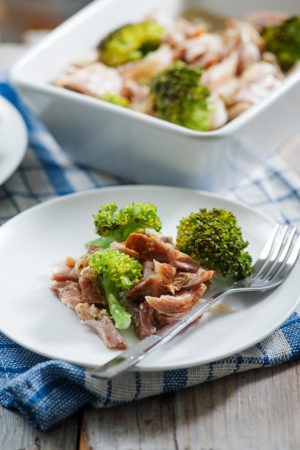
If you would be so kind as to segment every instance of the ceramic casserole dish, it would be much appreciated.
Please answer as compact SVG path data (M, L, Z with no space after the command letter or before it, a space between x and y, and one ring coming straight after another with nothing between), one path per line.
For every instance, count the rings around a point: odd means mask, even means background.
M229 188L285 140L299 130L300 104L300 71L295 71L286 77L282 85L265 99L219 129L206 132L193 131L153 117L55 86L51 83L64 67L97 46L102 37L123 24L142 20L148 12L158 7L171 18L190 10L204 11L228 17L240 17L254 11L281 11L290 14L300 14L298 0L242 0L238 2L217 0L142 0L99 0L86 7L52 32L40 43L26 54L12 69L11 78L16 87L25 97L34 111L46 125L66 153L76 162L112 173L138 183L152 183L182 186L219 191Z

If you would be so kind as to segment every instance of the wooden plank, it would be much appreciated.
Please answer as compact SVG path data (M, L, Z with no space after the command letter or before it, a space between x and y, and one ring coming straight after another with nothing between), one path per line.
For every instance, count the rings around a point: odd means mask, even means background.
M258 370L231 376L173 394L147 399L121 407L99 410L86 408L83 418L79 450L101 449L130 450L235 450L241 449L254 450L293 450L300 447L300 364L296 362L272 368Z
M82 429L82 434L84 437L78 450L102 449L143 450L168 450L174 448L174 404L173 395L166 395L161 397L146 399L138 402L134 402L127 405L107 409L97 410L93 408L86 408L83 418Z
M290 450L299 448L300 438L299 388L300 382L299 363L291 363L291 364L248 372L216 381L187 391L184 395L178 394L176 401L176 435L179 449L197 449L232 450L236 449L259 450Z
M80 430L80 440L77 446L79 414L54 427L49 432L40 432L32 428L25 419L13 412L0 407L0 450L76 450L106 449L123 450L232 450L243 448L249 450L293 450L300 447L300 363L295 362L272 368L258 370L229 377L172 394L147 399L119 407L99 410L89 407L85 408Z
M0 450L77 450L78 431L79 415L77 414L70 418L55 426L50 430L46 432L42 432L35 429L22 417L18 414L0 406Z

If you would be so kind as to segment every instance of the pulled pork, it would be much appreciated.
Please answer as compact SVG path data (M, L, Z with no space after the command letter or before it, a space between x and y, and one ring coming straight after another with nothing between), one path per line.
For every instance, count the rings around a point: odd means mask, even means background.
M120 301L131 315L133 325L137 334L140 339L145 338L189 311L201 298L206 289L209 282L213 275L213 271L205 269L189 256L179 251L173 244L171 239L151 233L148 229L143 232L132 233L125 242L113 242L109 247L125 253L138 260L143 265L143 275L141 279L133 288L123 295ZM89 256L92 252L100 249L96 247L91 249L70 267L66 266L62 271L52 274L53 284L52 289L63 304L73 309L83 323L90 327L103 341L108 348L121 350L126 348L126 344L114 325L107 310L106 301L101 288L101 281L94 270L88 264Z

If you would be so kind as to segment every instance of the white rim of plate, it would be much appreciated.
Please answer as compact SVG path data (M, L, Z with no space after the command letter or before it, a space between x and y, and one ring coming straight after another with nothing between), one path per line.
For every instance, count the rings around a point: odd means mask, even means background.
M251 214L254 214L270 225L275 225L275 221L258 211L239 202L233 200L222 198L220 195L204 191L178 187L154 185L119 185L93 189L74 193L54 198L32 207L6 222L0 229L0 239L2 231L4 232L6 228L10 226L10 223L20 220L20 218L30 214L34 210L42 209L54 204L61 203L69 199L104 193L108 193L112 191L121 191L150 190L172 190L173 193L178 192L191 192L205 197L214 199L228 205L232 205L238 208L241 208ZM143 366L143 362L131 370L137 370L143 372L167 370L177 369L196 366L200 364L204 364L224 358L246 349L270 335L276 329L287 319L294 310L300 299L298 295L296 302L285 311L283 316L266 329L264 333L260 335L249 343L223 355L217 359L213 358L208 358L198 363L194 363L187 366L181 364L177 364L172 366L158 365L153 367L147 366ZM37 351L34 347L24 344L10 333L6 335L19 344L32 351L47 357L52 358L61 359L84 367L97 367L97 363L93 366L89 364L81 364L73 359L67 359L57 358L57 356ZM115 356L120 352L113 352L111 357Z

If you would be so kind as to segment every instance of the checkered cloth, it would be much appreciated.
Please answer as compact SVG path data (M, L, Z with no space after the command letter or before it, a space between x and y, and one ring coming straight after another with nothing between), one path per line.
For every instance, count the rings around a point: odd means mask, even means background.
M129 401L181 389L228 375L255 368L271 366L300 357L300 317L294 312L291 317L277 330L260 343L238 354L216 362L186 369L146 373L130 372L116 378L102 381L91 378L89 371L72 364L48 359L23 348L0 333L0 401L3 406L15 409L29 419L33 426L44 430L67 417L89 402L98 407L103 407L119 405ZM91 188L123 183L121 179L77 166L65 156L46 130L20 100L13 89L6 83L0 83L0 93L15 105L24 117L29 133L29 149L22 164L16 172L0 189L0 222L3 223L18 213L32 206L55 196ZM300 225L300 179L277 158L270 158L264 167L260 168L239 186L225 195L238 200L267 213L278 221Z

